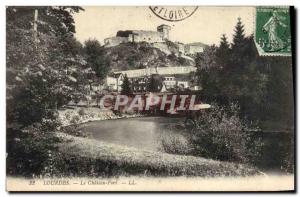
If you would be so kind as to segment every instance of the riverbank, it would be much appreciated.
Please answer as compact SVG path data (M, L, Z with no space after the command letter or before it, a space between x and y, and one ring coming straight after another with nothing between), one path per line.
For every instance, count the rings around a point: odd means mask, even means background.
M120 176L135 175L158 176L198 176L202 177L227 176L246 176L263 174L254 168L240 164L228 162L224 162L198 157L169 154L160 152L150 151L107 143L102 141L79 137L77 137L62 133L57 133L58 137L63 141L58 145L61 156L65 161L63 161L69 164L66 166L76 166L76 169L69 169L68 173L73 170L78 176ZM69 163L74 161L74 164Z
M59 120L64 128L64 126L66 126L75 125L94 121L109 120L127 118L140 117L144 116L142 115L137 113L129 114L115 114L112 110L102 109L98 108L100 107L66 107L58 110L59 115L58 116Z
M76 124L60 131L75 136L87 137L96 140L119 145L133 147L138 149L154 151L163 151L176 154L179 152L184 154L192 148L186 138L184 130L184 119L171 117L155 117L117 116L110 111L105 114L105 111L95 108L82 108L96 113L94 119L87 115L83 115L81 120L82 124ZM294 161L293 152L293 136L285 132L271 132L270 131L257 133L253 136L254 140L261 139L263 144L260 154L256 157L255 166L265 172L274 171L282 173L293 172L293 165ZM80 112L80 108L71 110L72 114L78 116ZM90 112L85 111L86 114L89 114ZM63 111L68 113L68 110Z

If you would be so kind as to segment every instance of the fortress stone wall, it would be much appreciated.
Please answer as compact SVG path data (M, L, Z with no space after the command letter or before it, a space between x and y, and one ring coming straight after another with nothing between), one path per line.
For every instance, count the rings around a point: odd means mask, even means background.
M111 37L104 39L104 46L106 47L110 47L115 46L122 43L131 42L143 42L152 43L165 42L166 39L169 39L169 30L172 28L167 25L161 25L157 27L157 31L134 30L132 30L118 31L116 36L115 37Z
M131 32L134 34L131 34L128 38L129 42L146 42L150 43L159 42L164 42L161 32L151 31L136 30Z
M105 39L104 38L104 42L105 46L107 46L111 47L116 46L122 43L126 43L130 41L126 38L124 37L110 37Z
M170 49L166 43L166 40L169 40L169 33L171 29L171 27L167 25L161 25L157 27L157 31L134 30L130 30L120 31L117 32L116 36L104 39L104 47L111 47L116 46L122 43L135 42L146 42L152 44L152 46L159 49L165 53L168 54L173 53L176 55L182 54L187 55L196 54L194 53L202 52L206 46L202 43L199 42L197 43L184 44L179 42L174 42L174 43L177 47L176 51Z

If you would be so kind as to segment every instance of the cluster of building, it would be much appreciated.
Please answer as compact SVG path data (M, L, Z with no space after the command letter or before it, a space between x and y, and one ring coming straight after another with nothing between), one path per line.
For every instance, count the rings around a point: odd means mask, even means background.
M168 49L169 47L166 42L167 41L169 40L169 35L171 28L170 26L164 24L157 27L157 31L134 30L130 30L120 31L117 32L116 36L104 39L104 46L107 47L111 47L119 45L122 43L135 42L146 42L150 44L154 47L161 49L163 51L168 53ZM189 55L193 55L197 53L202 52L206 46L205 44L198 42L186 44L179 42L175 42L173 43L177 46L178 54Z
M125 76L127 76L129 80L131 87L132 91L137 93L140 92L147 92L150 80L154 80L157 82L154 92L167 92L173 89L177 89L186 90L186 89L193 90L199 90L200 88L191 83L190 78L190 73L196 70L196 68L191 66L189 67L162 67L141 69L115 72L107 76L105 83L106 87L109 91L119 92L122 90L122 86Z
M172 89L191 90L200 90L200 87L192 84L189 78L191 72L197 71L195 66L178 66L176 67L160 67L130 70L119 71L111 73L107 76L103 85L96 85L90 88L89 95L103 90L114 92L121 92L125 75L128 77L132 90L135 93L147 92L150 80L155 80L157 81L155 89L156 92L165 92L172 91ZM178 42L172 42L173 49L171 51L170 47L169 34L171 30L171 27L163 24L157 27L157 31L133 30L118 31L116 36L107 38L104 41L104 47L113 47L123 43L136 42L134 43L143 42L151 44L151 46L159 49L167 54L174 53L175 55L181 55L184 57L192 59L189 55L192 55L203 52L206 45L199 42L186 44ZM174 52L174 45L176 49L175 54Z

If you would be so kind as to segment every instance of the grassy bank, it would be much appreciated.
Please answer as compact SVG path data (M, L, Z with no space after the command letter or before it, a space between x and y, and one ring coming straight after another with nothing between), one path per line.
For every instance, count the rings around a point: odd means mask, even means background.
M253 168L238 164L227 162L223 162L197 157L176 155L158 152L154 152L110 144L90 139L79 137L75 137L67 134L59 133L58 136L64 141L59 144L59 154L63 161L57 165L58 170L62 172L69 172L65 176L75 175L82 176L124 176L129 175L164 176L179 176L183 175L192 176L210 177L215 176L244 176L261 174L260 172Z

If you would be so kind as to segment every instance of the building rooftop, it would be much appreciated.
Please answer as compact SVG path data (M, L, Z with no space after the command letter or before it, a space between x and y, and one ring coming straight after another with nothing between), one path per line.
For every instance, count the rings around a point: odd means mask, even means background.
M119 76L123 74L121 73L112 73L107 76L111 77L118 78L121 77Z
M171 26L164 24L159 25L157 28L159 28L166 27L171 28Z

